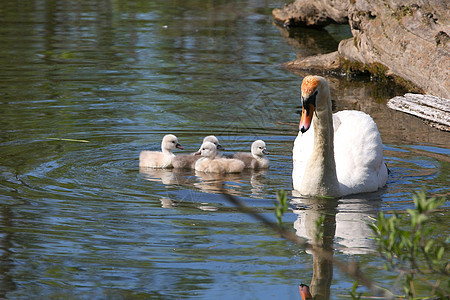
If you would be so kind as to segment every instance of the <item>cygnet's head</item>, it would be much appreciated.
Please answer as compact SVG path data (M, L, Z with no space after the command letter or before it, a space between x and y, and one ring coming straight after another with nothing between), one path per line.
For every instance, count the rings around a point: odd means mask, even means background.
M217 149L216 145L211 142L204 142L197 153L198 154L202 155L204 157L214 158L216 155L216 149Z
M253 156L256 156L261 157L265 155L270 153L266 150L266 145L264 141L262 140L257 140L255 141L254 141L251 147L251 152Z
M176 148L183 149L184 149L178 142L178 140L176 136L171 134L167 134L169 135L165 135L162 141L161 148L167 150L172 150Z
M215 137L217 136L211 135L206 137L205 137L203 141L203 143L208 142L210 142L214 144L218 150L225 150L223 146L219 143L219 140Z

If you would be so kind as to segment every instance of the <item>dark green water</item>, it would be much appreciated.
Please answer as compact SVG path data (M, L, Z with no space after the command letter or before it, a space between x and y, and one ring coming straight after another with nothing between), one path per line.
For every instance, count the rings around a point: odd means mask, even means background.
M94 1L22 1L2 0L0 7L0 297L11 299L41 298L98 299L143 298L173 299L182 298L215 299L298 299L298 282L310 283L313 272L312 255L283 240L252 218L238 211L216 192L223 187L274 221L275 192L280 189L291 190L292 148L298 129L299 90L301 79L279 65L298 56L334 51L340 39L349 36L347 27L332 26L324 30L302 30L290 34L272 24L271 10L284 4L280 1L194 1ZM351 108L371 113L378 125L385 145L385 156L392 172L386 188L376 194L329 203L300 199L289 194L292 209L284 217L285 225L306 237L318 212L328 212L337 257L345 260L360 259L373 265L380 263L370 250L373 246L363 222L380 211L394 211L412 207L411 195L425 185L432 194L448 194L449 134L430 128L414 117L389 110L386 105L387 99L404 91L389 84L329 77L337 110ZM268 171L221 178L214 177L202 178L189 171L167 171L139 172L138 153L144 149L157 150L165 133L176 134L187 153L197 150L204 135L215 134L229 151L246 151L254 139L266 140L272 166ZM344 298L353 282L335 270L331 284L332 298ZM371 276L389 286L393 279L382 272L372 271Z

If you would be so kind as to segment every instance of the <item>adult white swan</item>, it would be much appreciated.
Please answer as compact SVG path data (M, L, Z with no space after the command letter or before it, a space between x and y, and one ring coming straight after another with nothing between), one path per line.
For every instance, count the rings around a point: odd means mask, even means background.
M388 172L383 159L381 138L376 125L372 118L363 112L350 110L342 111L332 114L331 96L328 84L324 77L317 76L308 76L303 79L301 90L301 98L303 107L300 125L300 131L295 141L293 151L293 188L305 196L322 196L337 197L352 194L376 191L387 183Z

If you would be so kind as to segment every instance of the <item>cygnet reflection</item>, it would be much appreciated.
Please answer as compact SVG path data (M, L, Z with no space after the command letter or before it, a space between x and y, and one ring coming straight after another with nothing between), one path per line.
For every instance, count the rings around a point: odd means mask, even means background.
M185 172L181 170L173 169L159 169L143 167L140 167L139 172L145 179L150 181L161 182L166 185L172 185L189 184L189 177L187 177Z
M266 176L268 172L267 168L264 170L250 171L250 176L251 192L253 197L266 197L267 193L267 191L265 188L266 184L265 183L267 179Z
M163 197L160 199L161 205L161 207L164 208L175 208L177 205L177 203L171 199L167 197Z
M235 196L240 194L238 189L242 186L233 182L239 182L242 178L240 174L230 173L223 174L215 173L208 173L197 171L194 173L198 177L199 181L193 184L195 187L206 193L221 193L225 192Z

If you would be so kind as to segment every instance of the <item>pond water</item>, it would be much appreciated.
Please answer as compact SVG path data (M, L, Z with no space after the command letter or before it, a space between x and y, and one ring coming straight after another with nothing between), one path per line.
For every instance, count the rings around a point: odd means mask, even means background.
M307 29L288 32L272 24L271 10L285 3L276 0L206 1L202 0L164 1L113 0L59 1L36 0L25 2L2 0L0 4L0 242L0 297L10 299L41 298L132 299L136 298L261 299L299 299L297 284L310 283L314 272L312 254L283 239L250 216L238 210L218 193L224 189L273 221L276 190L289 190L290 210L282 217L285 225L300 236L310 237L310 229L319 214L325 212L336 257L344 261L360 260L369 265L380 265L364 221L376 216L379 211L402 211L413 206L411 196L425 185L431 195L449 195L450 134L429 127L417 118L390 110L386 105L388 99L405 92L391 83L374 82L366 78L329 77L335 109L356 109L370 113L377 123L384 143L384 154L391 172L386 188L373 194L336 200L302 199L291 192L292 146L298 131L301 75L289 72L279 65L300 56L334 51L340 39L349 37L349 30L344 26L330 26L324 30ZM175 153L189 153L197 150L204 136L215 134L227 151L247 151L254 140L265 139L272 167L266 172L251 172L219 178L214 176L203 177L191 171L159 170L140 170L138 166L139 151L158 150L163 136L168 133L176 134L185 149ZM335 268L328 285L332 299L346 298L353 282ZM374 269L370 277L389 286L394 278Z

